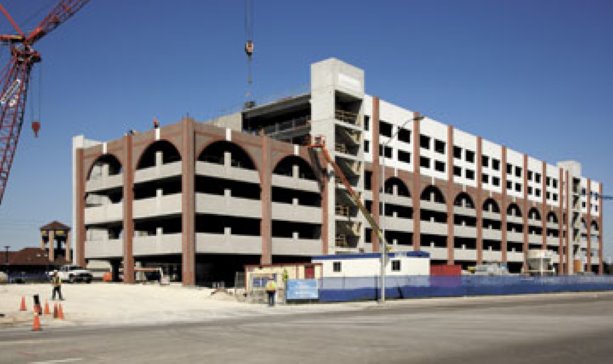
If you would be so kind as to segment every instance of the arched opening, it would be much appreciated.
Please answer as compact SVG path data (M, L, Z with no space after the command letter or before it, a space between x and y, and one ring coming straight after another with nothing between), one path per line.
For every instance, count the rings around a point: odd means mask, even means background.
M219 141L213 143L206 147L198 157L198 161L232 166L232 167L255 170L255 164L245 150L236 144L225 141Z
M483 208L484 212L490 212L498 214L500 213L500 209L499 206L494 199L489 198L487 199L486 199L483 205Z
M556 214L552 211L551 211L547 214L547 218L546 216L548 226L547 227L547 237L550 238L556 238L559 236L558 219ZM557 248L556 250L549 249L555 252L557 252ZM549 226L552 225L553 223L553 226ZM549 241L548 244L549 246ZM559 244L554 244L557 245Z
M110 154L106 154L101 156L95 161L90 170L87 176L87 180L94 180L110 176L118 175L122 173L122 166L118 159L114 156Z
M523 233L524 229L523 221L521 220L522 216L521 208L515 203L511 203L507 209L507 224L506 228L508 233L507 234L507 250L510 252L523 252L523 237L521 234Z
M516 217L521 218L522 216L521 211L518 205L514 203L512 203L508 206L507 211L507 216Z
M470 209L474 209L475 207L474 203L471 197L466 193L464 192L460 192L456 197L454 201L454 206L467 208Z
M137 169L141 169L150 168L159 165L167 164L180 161L181 157L179 152L173 144L165 140L161 140L155 142L146 148L139 160L137 165Z
M394 195L407 197L411 197L409 190L405 183L400 179L396 177L392 177L385 181L385 193Z
M436 202L434 203L446 204L445 199L443 194L437 186L430 185L424 189L420 197L420 200L423 201Z
M487 214L491 214L500 215L500 209L498 204L493 198L489 198L484 201L483 205L483 209L484 215L483 214L482 224L483 228L488 229L493 229L497 231L501 231L501 222L499 216L494 217ZM485 248L485 241L484 246Z
M388 226L385 230L385 238L390 244L411 245L413 240L413 234L403 229L397 227L404 226L408 227L410 224L407 220L413 218L413 209L407 201L411 196L408 188L404 182L398 177L391 177L386 180L384 184L384 193L381 197L382 204L379 210L382 216L385 216L385 220L382 220L384 226ZM396 219L405 219L404 221L394 220ZM396 228L389 228L395 224Z
M420 221L431 222L446 224L447 222L446 204L444 196L440 190L440 189L432 185L428 185L423 191L420 196L420 200L426 202L433 203L433 205L422 204L420 214ZM419 238L425 238L426 233Z
M528 215L529 219L539 221L541 221L541 217L539 211L535 208L534 207L529 210Z
M288 156L279 161L273 170L273 174L281 175L291 177L295 177L303 179L314 180L316 179L313 170L309 164L303 159L299 157L295 156Z
M591 226L591 232L592 234L596 233L596 235L599 231L599 227L597 222L596 221L592 221Z

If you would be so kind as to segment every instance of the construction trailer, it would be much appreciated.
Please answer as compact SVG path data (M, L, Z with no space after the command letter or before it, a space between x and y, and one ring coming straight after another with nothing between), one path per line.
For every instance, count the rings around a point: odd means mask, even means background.
M312 263L321 264L323 268L323 278L350 277L368 277L379 276L381 269L381 254L377 253L364 253L360 254L330 255L313 256ZM430 276L430 257L427 252L419 251L388 253L385 274L389 276Z

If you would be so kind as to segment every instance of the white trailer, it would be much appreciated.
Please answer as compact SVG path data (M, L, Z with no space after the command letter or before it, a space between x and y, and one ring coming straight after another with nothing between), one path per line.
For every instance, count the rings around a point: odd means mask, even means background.
M381 267L381 254L377 253L362 253L362 254L328 255L316 256L312 257L312 262L323 265L323 278L344 277L370 277L379 275ZM426 276L430 275L430 258L428 252L418 251L406 252L388 253L388 257L386 267L386 276Z

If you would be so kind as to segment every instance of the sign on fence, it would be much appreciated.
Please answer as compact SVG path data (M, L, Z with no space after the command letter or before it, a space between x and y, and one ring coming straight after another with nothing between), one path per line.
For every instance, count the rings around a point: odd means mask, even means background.
M289 279L287 283L286 300L316 300L319 298L318 281L315 279Z

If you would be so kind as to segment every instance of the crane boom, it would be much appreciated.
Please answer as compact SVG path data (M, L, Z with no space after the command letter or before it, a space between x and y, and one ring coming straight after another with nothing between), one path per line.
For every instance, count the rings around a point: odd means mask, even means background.
M12 25L17 34L6 34L0 35L0 42L8 44L11 50L11 60L4 70L1 78L0 109L0 204L2 203L20 135L24 117L28 86L33 65L41 60L40 54L32 48L33 44L69 18L85 5L89 0L61 0L33 31L26 36L4 7L0 3L0 10Z
M367 208L363 204L359 195L353 188L349 182L341 168L338 165L331 157L326 147L324 138L320 136L314 138L314 143L309 144L308 147L313 150L321 150L325 160L332 166L335 174L341 181L345 187L351 198L355 202L359 209L379 238L382 243L385 239L381 228Z

